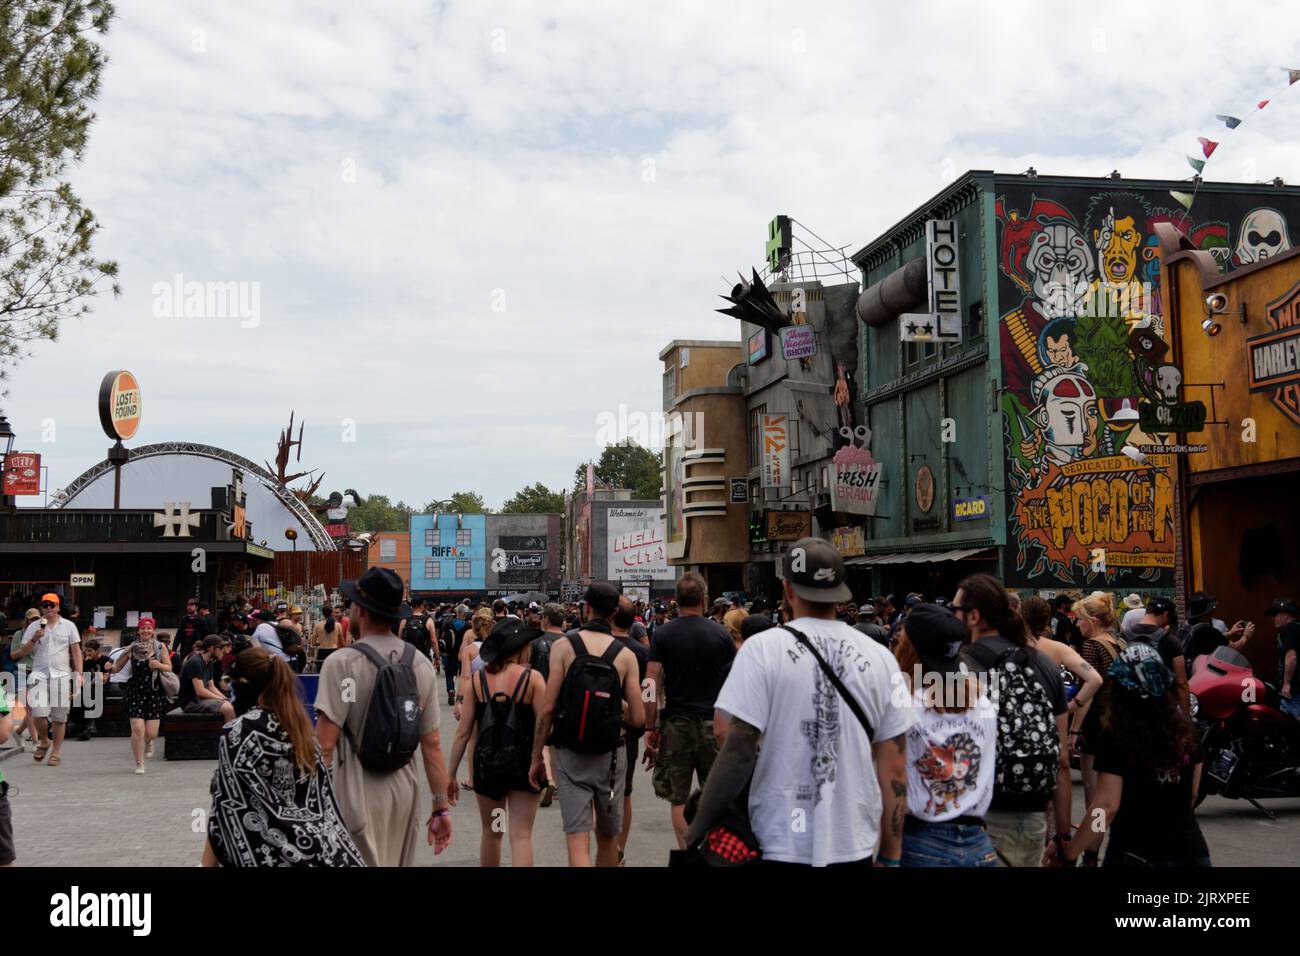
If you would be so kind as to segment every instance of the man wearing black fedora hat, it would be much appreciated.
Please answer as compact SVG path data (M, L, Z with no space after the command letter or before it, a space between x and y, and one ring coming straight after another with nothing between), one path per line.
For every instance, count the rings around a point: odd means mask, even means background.
M332 653L322 665L315 704L318 713L317 734L327 766L332 763L334 787L343 817L368 866L413 866L422 815L417 764L422 761L432 797L432 813L428 820L428 841L439 854L452 839L446 769L438 731L437 676L430 660L394 634L402 615L403 582L391 569L376 567L368 569L358 580L341 582L339 590L351 603L349 614L353 643ZM419 759L413 757L397 770L386 773L363 768L357 750L380 671L378 661L412 668L418 690Z

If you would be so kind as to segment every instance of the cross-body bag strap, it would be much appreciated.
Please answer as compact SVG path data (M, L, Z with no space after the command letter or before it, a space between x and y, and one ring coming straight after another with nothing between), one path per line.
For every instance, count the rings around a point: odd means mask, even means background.
M788 625L783 625L783 628L793 634L798 641L810 651L826 676L836 688L841 697L853 712L867 734L869 743L874 743L874 730L867 716L855 698L808 638L803 633Z

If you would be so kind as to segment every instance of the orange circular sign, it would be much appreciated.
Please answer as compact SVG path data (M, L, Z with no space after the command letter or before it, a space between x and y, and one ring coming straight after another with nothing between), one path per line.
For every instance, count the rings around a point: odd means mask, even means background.
M109 438L123 440L132 438L138 430L141 417L141 393L137 380L128 370L108 372L101 384L99 408L102 426Z

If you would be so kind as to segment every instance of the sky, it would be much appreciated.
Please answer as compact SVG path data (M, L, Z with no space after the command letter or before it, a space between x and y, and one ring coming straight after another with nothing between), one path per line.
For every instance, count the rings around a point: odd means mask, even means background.
M70 180L102 225L94 251L120 264L121 297L106 295L13 370L1 404L18 437L14 448L41 452L53 491L103 458L109 443L98 425L96 398L105 371L128 368L142 384L143 422L130 446L175 439L207 443L273 464L277 437L293 410L306 425L301 465L325 473L321 492L350 488L417 505L469 489L495 507L527 484L567 487L577 464L598 457L609 417L661 414L662 348L673 339L739 339L737 322L714 312L737 270L761 265L768 220L787 213L833 244L858 249L967 169L1184 179L1199 134L1223 141L1205 172L1210 180L1300 182L1300 91L1279 67L1300 65L1292 5L1283 0L1230 9L1220 2L1100 2L1075 6L1030 2L714 3L274 2L119 3L88 150ZM177 283L238 284L244 308L187 310L171 291ZM1231 113L1247 120L1229 135L1214 114Z

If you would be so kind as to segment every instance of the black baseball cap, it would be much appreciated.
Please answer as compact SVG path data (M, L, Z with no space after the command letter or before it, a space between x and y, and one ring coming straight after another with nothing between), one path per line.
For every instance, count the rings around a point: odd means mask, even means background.
M852 600L852 593L845 580L845 571L843 559L836 549L822 538L806 537L795 542L783 558L782 564L783 576L797 596L805 600L816 603L839 603Z
M967 626L947 608L932 604L918 604L907 616L903 628L926 670L939 673L960 673L962 666L960 657L962 647L970 640Z
M751 613L741 621L740 628L742 639L746 640L756 634L775 626L771 619L760 613Z
M1276 598L1270 605L1265 613L1270 616L1280 613L1286 613L1294 615L1300 615L1300 609L1297 608L1296 602L1288 598Z

